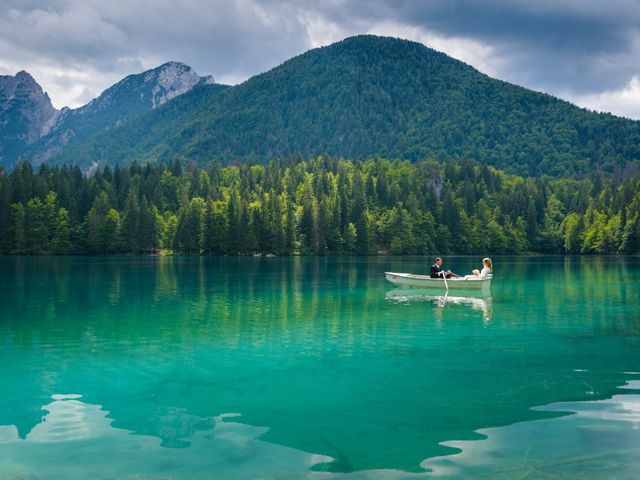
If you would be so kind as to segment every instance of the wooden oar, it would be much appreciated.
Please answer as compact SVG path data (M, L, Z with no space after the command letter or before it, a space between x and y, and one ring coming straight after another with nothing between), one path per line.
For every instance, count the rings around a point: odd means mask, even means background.
M446 274L443 270L441 273L442 273L446 289L448 292L448 286L446 278Z

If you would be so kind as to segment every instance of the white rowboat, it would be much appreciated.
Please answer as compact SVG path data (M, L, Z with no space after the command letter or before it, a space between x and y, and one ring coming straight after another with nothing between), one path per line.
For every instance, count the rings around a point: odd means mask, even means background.
M447 278L446 282L441 278L431 278L430 276L405 273L385 272L386 279L395 285L428 288L472 290L489 289L492 277L491 274L484 277L473 275L468 275L460 277Z

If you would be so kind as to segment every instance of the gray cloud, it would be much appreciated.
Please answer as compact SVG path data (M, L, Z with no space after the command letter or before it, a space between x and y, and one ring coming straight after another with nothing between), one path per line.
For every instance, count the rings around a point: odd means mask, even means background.
M405 2L398 12L404 20L447 35L461 35L479 40L497 48L501 56L508 59L509 77L551 89L568 88L581 93L590 93L624 86L636 72L640 53L637 42L640 37L640 11L636 2L621 1L603 2L586 0L581 2L556 2L542 1L534 2L493 0L488 2L479 2L468 0L452 0L446 3L429 4L431 8Z
M329 7L322 10L325 17L337 23L343 23L345 10L368 25L390 21L445 37L461 37L491 46L505 67L501 74L514 81L554 91L573 90L577 93L593 93L624 86L639 71L640 49L640 9L635 1L616 0L607 2L592 0L559 2L546 0L490 0L484 1L464 0L411 1L407 0L370 0L362 10L361 2L351 1L341 5L338 12Z
M640 118L640 101L635 101L640 73L640 10L635 0L570 0L562 2L555 0L430 0L332 0L321 2L306 0L238 0L234 2L214 0L114 0L110 2L99 0L5 0L0 8L0 73L14 73L19 69L27 69L49 90L58 107L65 103L79 104L127 74L141 71L169 60L178 60L190 64L201 74L214 73L219 80L233 82L244 80L312 47L329 43L353 34L370 32L391 34L420 41L459 58L494 76L528 87L558 95L583 105Z
M75 106L95 95L125 75L151 68L170 60L182 61L192 66L201 74L213 74L221 80L241 81L309 48L311 44L305 24L296 16L290 16L286 5L274 4L264 5L252 0L242 0L237 2L185 0L178 5L175 1L149 0L104 2L100 0L66 0L51 5L46 2L9 0L0 6L0 73L11 74L25 68L48 90L57 106L71 103Z

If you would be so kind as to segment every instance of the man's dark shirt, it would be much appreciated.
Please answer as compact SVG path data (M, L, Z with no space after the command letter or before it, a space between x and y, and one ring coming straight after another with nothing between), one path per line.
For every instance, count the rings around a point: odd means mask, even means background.
M442 278L442 275L439 273L443 271L442 270L437 264L433 264L431 267L430 274L430 278Z

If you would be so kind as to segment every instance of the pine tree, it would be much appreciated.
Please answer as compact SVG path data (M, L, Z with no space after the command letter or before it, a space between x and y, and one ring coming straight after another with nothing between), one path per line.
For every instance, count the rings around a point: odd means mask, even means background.
M22 254L26 253L26 215L24 206L20 203L12 205L13 215L13 246L12 253L18 254Z
M156 251L160 244L161 224L161 219L156 207L154 205L150 205L145 197L143 197L140 209L138 237L138 242L142 250L142 251L152 253Z
M126 198L124 210L121 216L121 223L120 234L122 246L122 251L126 252L139 253L142 248L139 232L140 228L140 209L136 194L132 188L130 188Z
M190 202L186 208L182 210L178 216L178 224L174 244L174 248L188 254L199 254L202 249L204 238L204 232L206 212L206 202L200 197L195 197Z
M0 254L5 253L9 253L12 244L12 240L10 234L11 216L12 212L11 205L11 198L10 183L8 178L4 176L4 172L0 172Z
M70 233L71 235L68 212L65 208L59 208L55 216L53 231L51 242L51 252L54 254L62 255L71 253L71 244Z
M165 228L164 229L164 233L161 244L163 248L169 249L174 248L175 237L177 232L178 218L176 214L166 213L164 219Z
M100 244L101 252L112 254L117 253L120 248L120 216L118 211L112 208L108 210L102 223Z
M287 254L293 254L296 248L296 240L297 236L296 229L296 219L294 205L287 197L284 198L285 208L285 227L282 253Z
M37 197L30 199L27 203L25 212L26 220L25 226L26 246L27 252L31 254L44 254L49 253L50 248L48 238L48 220L46 217L46 211L45 204Z
M207 205L206 223L204 237L204 250L211 255L221 255L227 253L229 248L228 239L228 233L229 227L228 222L226 205L224 201L216 200L217 201L210 200Z
M357 218L356 225L357 234L355 250L358 255L369 255L369 228L367 220L367 216L364 210L358 219Z
M381 169L376 180L376 190L378 201L380 206L384 207L389 205L388 196L388 187L386 174L384 169Z
M88 213L86 222L87 224L87 239L88 247L91 253L103 253L106 247L104 233L104 222L110 207L108 198L105 192L101 192L94 201L91 208Z

